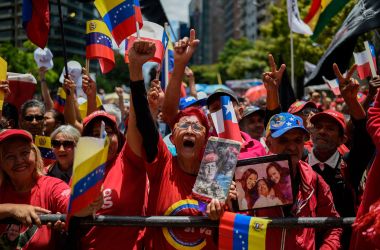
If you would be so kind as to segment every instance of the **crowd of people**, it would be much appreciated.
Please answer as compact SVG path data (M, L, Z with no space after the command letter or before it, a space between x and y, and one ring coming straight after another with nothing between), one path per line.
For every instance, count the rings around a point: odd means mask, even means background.
M163 92L159 81L153 77L146 89L142 68L154 55L156 49L153 42L137 40L129 51L130 99L127 106L123 97L123 88L116 89L119 102L107 108L96 104L98 90L95 81L83 70L82 87L87 99L87 115L82 119L78 106L75 82L67 75L63 85L66 95L63 114L54 109L54 102L45 80L46 68L40 68L39 80L42 88L42 100L28 100L20 108L5 102L1 115L0 148L0 219L11 217L19 221L22 225L0 224L0 249L218 249L217 229L187 227L183 228L78 226L66 232L64 222L59 221L52 225L42 225L38 215L50 213L67 213L74 156L76 144L81 136L100 137L102 122L110 142L102 190L89 206L74 216L81 217L92 215L95 209L97 215L141 216L207 215L212 220L219 220L225 210L254 216L274 218L285 217L358 217L353 228L329 228L322 230L311 228L269 228L266 233L266 249L375 249L380 247L378 210L380 194L376 185L380 164L376 151L379 141L380 97L377 90L380 85L380 78L370 79L368 89L361 89L359 84L353 77L355 64L344 77L336 65L332 65L339 82L341 96L332 99L326 92L314 92L284 109L279 100L279 89L286 65L277 66L272 55L268 56L270 70L263 73L262 79L268 95L257 103L250 103L230 90L218 89L209 96L198 97L195 88L191 87L192 98L181 96L182 81L186 74L195 83L192 72L187 66L200 41L195 37L195 31L191 30L189 35L174 44L174 67L169 83ZM205 208L191 195L198 174L208 138L216 134L211 114L221 109L220 96L230 97L242 139L239 160L275 154L288 154L290 158L289 170L274 162L268 165L262 179L254 169L247 169L239 180L232 183L225 203L215 199L210 200ZM45 156L36 145L37 136L50 136L54 161ZM238 209L237 184L241 185L245 195L241 202L248 209L242 213ZM11 95L7 81L1 81L0 88L6 95ZM218 160L210 156L210 164ZM65 237L72 237L77 240L67 241Z

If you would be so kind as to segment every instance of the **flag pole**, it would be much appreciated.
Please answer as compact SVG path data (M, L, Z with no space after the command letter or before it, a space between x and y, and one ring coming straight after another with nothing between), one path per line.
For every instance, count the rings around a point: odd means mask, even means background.
M165 56L164 65L165 69L164 74L165 84L165 88L166 90L168 83L169 85L169 60L168 51L169 45L168 45L165 51ZM166 21L164 24L164 33L165 31L168 35L168 24ZM169 41L170 42L171 42L170 38Z
M61 40L63 51L64 62L65 70L65 74L68 75L67 61L66 46L64 32L63 19L61 5L61 1L59 0L57 0L59 15L60 22L61 36Z
M86 68L87 74L89 77L90 73L90 59L88 58L86 58L86 66L85 64Z
M371 73L373 78L377 76L377 75L375 67L372 56L371 50L369 44L369 42L367 41L364 42L366 54L369 62Z
M290 35L291 57L291 85L293 89L293 90L296 94L297 96L297 89L295 87L294 69L294 51L293 36L293 32L291 29Z

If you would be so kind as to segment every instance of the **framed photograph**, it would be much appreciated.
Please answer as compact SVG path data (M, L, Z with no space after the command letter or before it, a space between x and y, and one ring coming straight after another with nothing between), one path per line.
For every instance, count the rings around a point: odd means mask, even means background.
M269 156L240 160L239 159L235 172L235 179L237 191L237 199L239 212L253 209L286 205L293 204L293 191L291 177L290 158L288 155L271 155Z
M206 201L215 198L223 202L226 200L234 174L241 145L236 141L215 137L210 137L207 143L198 174L192 191L195 199Z

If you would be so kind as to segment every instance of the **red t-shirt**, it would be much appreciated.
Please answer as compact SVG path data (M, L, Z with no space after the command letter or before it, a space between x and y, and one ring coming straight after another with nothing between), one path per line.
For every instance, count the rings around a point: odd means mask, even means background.
M126 142L115 161L107 165L103 187L103 195L104 203L101 210L97 211L97 215L133 216L144 216L145 214L147 199L147 178L145 168L143 168L143 160L135 155L131 150ZM100 227L93 226L82 239L82 249L105 249L109 250L116 249L139 249L142 244L142 239L144 235L144 228L132 227Z
M158 153L156 159L150 164L145 164L150 182L150 189L148 205L148 215L193 216L200 216L202 213L199 208L198 201L191 198L192 189L196 180L196 176L185 173L178 165L177 158L172 156L161 137L158 144ZM216 249L216 245L212 239L212 230L209 228L195 228L191 227L183 228L152 228L147 228L145 244L146 249L202 249Z
M241 159L254 158L259 157L267 155L266 154L265 148L263 146L259 141L252 138L246 133L241 131L241 135L244 140L244 142L242 145L238 159L241 160Z
M13 185L6 181L0 186L0 203L28 204L41 207L50 210L53 214L58 212L63 213L67 213L67 208L69 200L70 190L69 186L65 183L57 178L45 176L41 176L37 181L36 185L28 192L19 193L14 190ZM36 249L40 250L47 249L55 249L54 241L51 239L52 231L45 224L40 228L34 225L30 227L22 226L0 224L0 233L2 242L6 238L9 240L18 237L18 242L23 241L24 243L19 243L22 249Z

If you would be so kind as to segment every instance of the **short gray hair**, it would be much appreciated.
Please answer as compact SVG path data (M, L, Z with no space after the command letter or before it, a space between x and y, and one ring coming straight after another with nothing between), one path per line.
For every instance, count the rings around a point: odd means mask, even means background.
M61 132L64 137L68 137L73 138L76 144L78 142L79 138L81 135L79 131L74 127L70 125L62 125L57 128L51 133L50 138L53 139Z
M22 104L21 109L21 114L22 118L24 117L28 108L38 107L43 115L45 114L45 108L44 104L40 101L35 99L30 99Z

